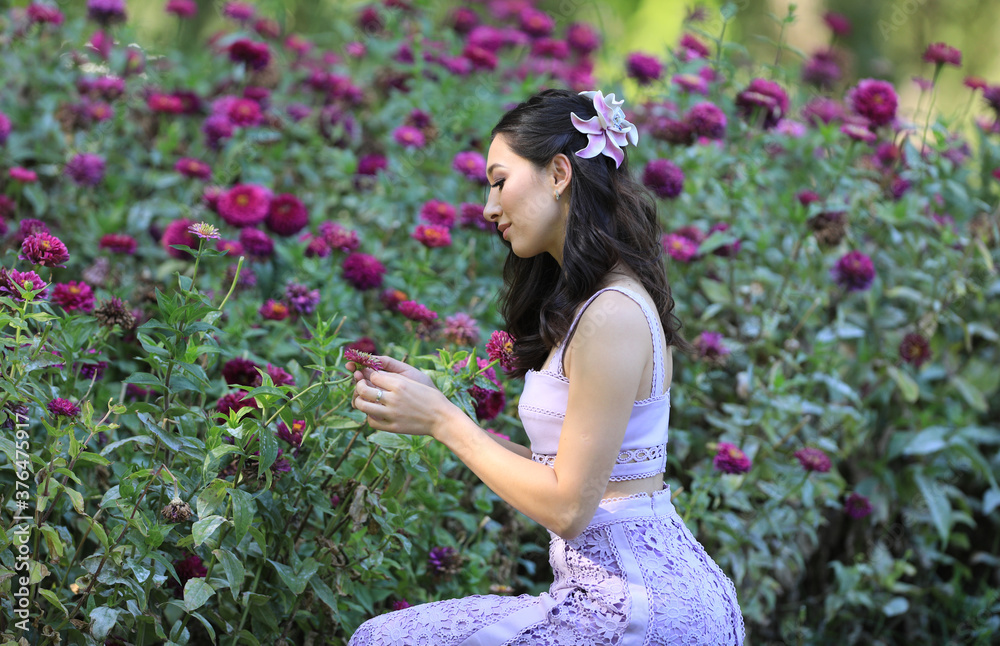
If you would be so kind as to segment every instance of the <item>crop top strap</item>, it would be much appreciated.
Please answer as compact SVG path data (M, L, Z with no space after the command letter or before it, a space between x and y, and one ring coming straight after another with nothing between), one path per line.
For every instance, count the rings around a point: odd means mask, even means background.
M653 370L651 388L651 397L655 397L661 394L660 390L662 386L664 365L660 340L660 330L657 317L648 304L640 295L626 288L618 286L612 286L599 290L586 301L579 309L563 342L559 345L553 359L554 369L559 376L565 376L563 370L563 358L566 346L586 308L601 294L607 291L617 291L628 297L639 305L643 312L650 330L653 344Z

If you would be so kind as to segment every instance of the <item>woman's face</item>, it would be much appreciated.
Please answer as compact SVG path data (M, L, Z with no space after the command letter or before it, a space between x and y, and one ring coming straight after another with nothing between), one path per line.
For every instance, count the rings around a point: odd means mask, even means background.
M509 148L502 134L495 137L490 147L487 159L487 178L491 185L488 199L484 209L484 219L495 223L517 257L528 258L548 251L561 265L569 198L568 193L556 201L555 192L563 193L568 185L568 177L560 177L564 174L563 164L555 160L546 168L540 169L528 160L516 154Z

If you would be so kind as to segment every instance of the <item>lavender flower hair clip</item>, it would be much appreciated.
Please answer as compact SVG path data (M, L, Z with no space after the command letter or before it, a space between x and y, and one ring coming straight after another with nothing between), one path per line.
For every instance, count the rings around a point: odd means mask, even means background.
M579 132L588 135L588 145L575 153L580 157L591 158L601 154L606 155L614 160L618 169L624 160L624 153L622 147L630 143L634 146L638 144L638 132L635 126L627 120L621 107L625 101L615 99L615 94L610 94L606 97L599 91L588 91L579 93L593 100L597 115L585 121L572 112L571 119L574 126Z

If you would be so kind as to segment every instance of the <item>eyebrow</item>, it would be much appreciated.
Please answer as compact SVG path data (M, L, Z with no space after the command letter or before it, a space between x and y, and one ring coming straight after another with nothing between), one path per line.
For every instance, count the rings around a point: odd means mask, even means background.
M487 176L490 177L496 167L505 167L504 165L498 162L491 165L487 170Z

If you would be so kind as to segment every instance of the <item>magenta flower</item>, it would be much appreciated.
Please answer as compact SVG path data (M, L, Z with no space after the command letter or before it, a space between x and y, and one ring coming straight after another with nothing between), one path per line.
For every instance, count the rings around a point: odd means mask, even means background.
M201 130L205 135L207 145L211 148L216 150L221 147L223 140L232 137L234 131L234 127L228 116L221 114L212 114L203 122Z
M437 313L431 310L422 304L412 300L407 300L399 303L396 310L406 318L415 322L429 324L438 318Z
M688 125L695 136L704 137L711 139L724 139L727 122L726 114L712 102L702 102L691 107L685 115L684 120Z
M289 307L283 303L269 298L261 307L258 312L264 319L278 321L282 321L288 318L291 314Z
M879 126L888 124L895 118L898 102L898 97L892 85L885 81L874 79L862 79L848 95L849 102L856 113L867 118L872 125Z
M493 368L487 368L489 361L477 356L477 365L485 377L495 385L494 390L473 385L468 391L475 401L475 410L478 421L488 421L496 418L503 410L506 404L505 394ZM455 364L454 369L457 373L468 366L468 358Z
M426 142L423 132L418 129L411 126L404 125L399 127L394 131L393 136L396 142L405 147L410 148L422 148Z
M762 128L769 129L775 126L787 112L789 105L788 95L776 82L761 78L754 78L747 87L738 94L735 101L737 109L742 116L749 119L758 119Z
M223 15L228 18L241 22L250 20L254 18L256 11L254 6L250 3L231 0L225 3L222 10Z
M841 67L835 54L831 51L818 51L804 63L802 70L802 78L804 82L814 85L822 89L831 89L840 79L842 75Z
M314 289L310 290L307 286L296 283L289 283L286 288L284 301L288 304L293 313L300 315L305 315L313 313L318 305L320 300L320 293L318 289Z
M358 161L357 174L365 176L373 176L377 175L379 171L385 171L388 167L388 160L384 155L374 154L363 155Z
M47 403L47 408L50 413L57 417L76 417L80 412L80 408L75 404L69 400L64 398L56 398Z
M224 112L218 114L224 114L232 125L239 127L250 127L262 124L264 119L259 102L253 99L237 97L230 97L231 100L224 102L219 108L224 108Z
M455 207L448 203L440 200L431 200L424 203L420 212L420 218L425 222L429 224L449 229L454 226L456 219L456 211Z
M99 248L108 250L115 253L130 255L135 253L137 242L133 237L126 234L114 233L103 235L99 242Z
M687 263L697 256L698 249L698 245L688 238L677 234L665 234L662 239L662 245L665 252L669 254L672 258L681 262Z
M661 198L666 199L672 199L678 197L683 190L685 176L682 170L672 162L666 159L654 159L647 164L642 177L643 184Z
M846 123L840 127L840 133L847 135L850 139L861 142L871 144L877 141L877 135L864 125L856 123Z
M259 409L259 406L254 398L247 396L245 391L237 390L224 395L216 404L216 409L219 414L226 416L232 411L238 411L243 408Z
M65 262L69 259L70 255L66 246L61 240L48 233L42 232L28 235L22 243L20 259L26 260L31 263L53 268L58 267L63 267Z
M684 33L679 43L679 50L678 54L681 59L685 61L689 61L699 58L708 58L712 55L710 49L693 35L689 33Z
M176 115L184 112L184 103L180 98L173 95L154 92L147 99L147 105L152 112L164 114L172 114Z
M749 472L752 465L751 461L742 450L730 443L720 442L717 447L717 452L713 460L713 464L714 468L728 474L741 474Z
M247 227L255 225L265 220L268 214L271 198L270 191L261 186L253 184L239 184L219 196L217 204L219 215L228 223L237 227Z
M625 101L616 99L613 93L605 97L600 91L580 92L580 94L592 100L597 115L586 120L581 119L576 113L571 113L571 120L575 128L588 137L588 146L575 152L580 157L588 159L603 154L613 159L617 169L625 159L622 147L630 143L634 146L638 144L638 132L634 125L627 121L621 107Z
M411 607L411 604L407 600L403 599L404 600L399 600L393 601L390 607L391 611L397 611L405 609Z
M265 222L267 228L278 235L287 237L296 234L308 225L309 213L302 201L293 194L281 194L271 200Z
M344 279L357 289L363 291L381 286L387 268L373 256L361 253L352 253L345 258L342 265Z
M279 387L289 385L295 385L295 379L291 374L282 368L273 365L269 363L267 366L266 371L270 377L274 385Z
M195 235L190 232L190 228L195 222L185 218L181 218L171 222L164 231L160 241L162 246L170 256L178 259L187 260L193 259L191 255L188 251L174 248L172 245L183 245L193 249L198 248L198 241Z
M54 284L50 301L61 307L68 312L78 311L83 312L91 312L94 307L94 294L90 285L82 281L72 281L65 283Z
M318 231L323 241L330 247L328 248L350 253L358 249L360 245L360 240L357 232L345 228L337 222L328 221L321 223L318 227Z
M192 0L169 0L165 7L165 12L174 14L179 18L189 18L193 16L197 13L197 4Z
M452 342L461 345L473 345L479 342L479 328L474 318L463 312L459 312L451 316L446 317L444 328L442 331L443 336Z
M809 447L805 447L796 451L794 455L806 471L824 473L829 471L831 467L831 463L829 457L820 449Z
M126 10L124 0L87 0L87 7L88 17L98 23L106 26L118 22L124 22L126 18Z
M399 306L401 303L408 300L408 296L400 290L391 288L387 288L380 294L379 299L382 304L389 310L393 312L398 312Z
M578 54L585 56L599 48L601 43L599 34L590 26L584 23L573 23L567 28L566 35L566 39L570 47Z
M88 186L94 186L101 182L104 176L105 170L105 162L104 158L98 155L89 153L82 153L74 156L65 166L64 173L79 185Z
M514 346L515 340L508 332L495 329L486 345L486 351L491 361L498 361L501 367L506 370L510 370L514 368L515 355L514 354Z
M433 248L447 247L451 245L452 241L449 229L443 226L436 225L418 224L410 236L426 247Z
M731 352L723 343L723 337L721 333L704 331L695 340L693 344L700 358L713 365L721 365L725 363L727 355Z
M264 69L270 61L271 57L270 49L267 43L254 41L244 38L233 42L228 48L229 57L234 62L240 62L245 64L249 69L258 70Z
M460 218L461 226L467 228L476 228L482 230L486 230L493 225L487 221L483 216L483 205L476 203L465 202L460 205Z
M871 258L860 251L850 251L841 257L831 271L834 280L842 287L848 291L861 291L870 288L875 276L875 269Z
M427 569L428 573L438 577L453 575L459 571L461 566L461 556L456 549L450 546L439 546L431 549L428 556L428 562Z
M872 506L868 498L862 495L852 492L845 501L844 506L845 512L851 517L855 519L861 519L872 513Z
M672 77L672 83L679 86L683 90L687 92L695 93L704 95L708 93L708 82L703 78L695 74L679 74Z
M189 232L199 238L204 239L220 239L221 236L218 230L215 226L205 222L200 222L191 225L188 229Z
M486 183L486 166L485 159L480 153L473 151L464 151L456 154L453 160L452 168L470 180L481 183Z
M635 79L641 85L648 85L654 81L659 80L662 75L663 67L662 63L656 58L652 56L638 52L635 52L628 55L626 62L626 68L628 76Z
M247 253L258 258L266 258L271 256L274 251L274 242L265 232L259 229L251 227L242 228L239 235L239 241Z
M802 116L805 121L814 125L823 124L828 124L834 121L838 121L844 119L844 107L836 100L825 97L817 97L806 103L802 110Z
M206 162L191 158L181 158L175 163L174 170L187 177L204 180L210 179L212 175L211 167Z
M555 25L555 21L551 16L544 12L527 6L518 17L521 30L532 37L538 38L548 36L552 33Z
M276 434L277 437L287 442L292 446L297 448L301 445L306 425L305 420L294 420L290 429L284 422L279 422Z
M347 348L344 353L344 357L345 361L355 363L357 367L364 367L374 371L382 370L383 366L380 360L369 352L355 348Z
M823 17L824 21L834 34L834 35L842 37L849 35L851 30L851 25L849 19L842 14L833 12L826 12Z
M46 24L61 25L64 21L64 15L60 10L52 6L36 2L32 2L26 9L26 13L30 22L38 24Z
M0 112L0 145L2 145L6 142L11 131L11 127L12 127L10 119L2 112Z
M262 378L256 363L249 359L237 357L229 360L222 366L222 375L227 384L231 386L236 385L243 385L251 387L261 386Z
M918 368L931 357L931 352L928 340L922 334L915 332L910 332L905 335L899 346L899 355L902 360Z
M946 64L952 65L956 67L961 67L961 63L962 55L961 51L942 42L929 44L923 55L923 60L927 62L933 63L938 66L942 66Z

